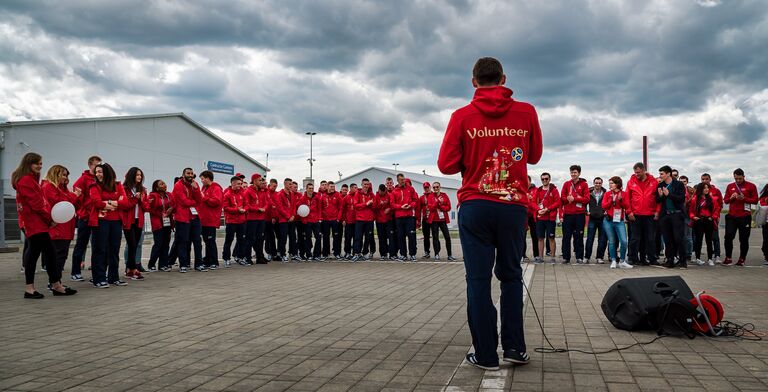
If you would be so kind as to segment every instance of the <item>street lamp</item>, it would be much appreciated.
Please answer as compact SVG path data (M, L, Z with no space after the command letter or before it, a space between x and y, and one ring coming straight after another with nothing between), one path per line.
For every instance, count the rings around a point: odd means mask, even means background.
M392 164L394 167L396 172L397 172L397 168L399 165L399 163L394 163Z
M313 157L313 136L317 134L316 132L306 132L305 134L310 136L310 158L308 159L310 167L310 174L309 178L313 180L313 163L315 160Z

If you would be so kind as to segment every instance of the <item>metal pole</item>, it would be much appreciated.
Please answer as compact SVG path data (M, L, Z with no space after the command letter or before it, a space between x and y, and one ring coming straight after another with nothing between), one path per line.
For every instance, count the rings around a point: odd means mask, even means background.
M648 169L649 171L648 160L648 138L647 136L643 136L643 163L647 171Z
M399 166L399 163L394 163L392 164L395 168L395 171L397 171L397 167Z
M314 163L313 154L313 136L317 134L316 132L306 132L305 134L310 136L310 156L309 160L310 168L310 174L309 178L313 180L313 161Z

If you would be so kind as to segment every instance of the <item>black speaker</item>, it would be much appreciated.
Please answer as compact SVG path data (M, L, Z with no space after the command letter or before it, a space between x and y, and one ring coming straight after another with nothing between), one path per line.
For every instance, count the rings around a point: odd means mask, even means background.
M647 329L657 330L654 312L672 296L687 301L693 299L693 294L684 280L679 276L663 276L661 277L626 278L616 282L607 290L602 301L601 306L606 317L616 328L632 331Z

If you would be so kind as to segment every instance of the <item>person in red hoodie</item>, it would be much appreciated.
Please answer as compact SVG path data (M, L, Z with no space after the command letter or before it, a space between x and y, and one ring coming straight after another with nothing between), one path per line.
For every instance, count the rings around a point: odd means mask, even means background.
M353 246L353 256L351 260L353 262L371 259L370 253L374 253L370 249L372 241L373 229L375 217L374 204L374 194L372 190L370 181L366 178L361 181L362 189L356 192L352 200L352 204L354 208L356 220L355 227L355 234Z
M182 173L182 177L175 184L172 192L175 208L174 217L176 225L176 235L174 240L177 245L177 250L180 266L179 273L186 273L190 265L190 252L194 245L195 265L202 264L202 251L201 234L202 228L197 208L202 201L202 194L199 186L195 179L196 176L192 168L185 168Z
M153 233L153 243L148 264L149 271L155 271L159 268L160 271L166 272L170 271L169 262L170 243L172 230L172 226L173 200L167 192L167 186L164 181L157 179L152 184L152 191L148 197L151 228Z
M248 207L246 199L246 193L242 186L242 179L238 176L233 176L230 180L230 186L228 191L223 196L223 208L225 223L225 238L222 257L225 261L225 265L228 265L233 255L235 261L241 265L248 265L245 260L245 253L250 251L247 249L243 249L245 245L246 215ZM232 251L232 242L235 241L234 251Z
M552 257L551 262L555 264L556 260L554 256L556 251L555 235L556 223L559 209L561 205L561 200L559 192L555 185L551 183L551 175L545 171L541 176L542 185L537 189L535 201L538 207L536 228L538 240L539 255L543 256L538 259L534 259L534 263L542 263L545 249L545 241L549 241L550 251Z
M429 197L432 192L431 185L428 181L423 183L424 193L419 198L420 219L422 228L424 254L422 258L426 259L430 258L431 241L432 229L431 231L430 210L428 204Z
M398 238L398 247L400 251L400 261L407 260L416 261L417 242L416 233L416 221L419 198L406 183L404 175L400 173L396 175L397 181L397 185L392 192L391 208L395 210L396 229ZM406 248L406 238L408 243Z
M630 206L628 217L630 228L630 235L628 247L628 260L630 265L658 265L656 249L656 223L658 219L660 208L656 200L658 181L651 174L647 173L645 165L641 162L637 162L633 167L634 172L627 184L627 194L629 198ZM641 243L645 245L640 247Z
M277 208L273 201L277 192L276 190L278 185L277 179L270 179L269 184L264 191L267 198L268 207L265 220L265 250L267 254L266 262L277 260L278 256L277 249L277 239L279 236L279 229L277 221L278 216L277 212Z
M736 263L737 266L744 266L745 261L749 248L749 239L751 230L752 218L752 204L758 203L759 199L756 185L745 180L745 175L743 170L739 168L733 171L733 176L735 181L727 186L724 197L724 203L729 205L729 210L725 217L726 223L724 242L725 246L726 257L722 264L727 266L732 264L733 242L737 232L739 236L740 249L738 261Z
M297 210L299 206L299 201L303 194L299 192L299 187L298 182L292 180L291 189L291 194L293 201L293 214L294 218L293 225L293 230L295 233L295 242L296 254L293 258L293 260L298 262L302 261L300 255L305 253L304 247L305 243L304 229L304 225L297 213Z
M460 238L465 262L468 304L468 319L475 352L466 355L466 359L471 365L490 370L499 369L498 353L497 311L491 295L491 280L494 272L499 280L502 294L500 306L503 356L504 361L516 364L527 364L530 358L526 351L523 327L522 269L520 265L527 221L527 164L536 164L542 156L542 137L535 108L530 104L513 100L511 90L503 86L506 80L501 64L498 60L487 57L478 60L473 69L472 83L476 90L471 103L453 113L444 136L437 163L441 172L445 174L462 173L462 185L457 194L460 206L458 219Z
M320 232L320 222L322 215L322 211L323 197L318 193L314 192L314 183L307 183L305 192L298 201L298 205L307 205L309 208L309 214L305 217L300 218L303 224L304 231L303 235L304 243L303 247L304 253L299 255L303 260L312 261L320 261L321 253L321 248L322 242ZM312 237L314 237L314 247L312 241Z
M82 281L82 270L84 263L86 250L92 237L91 228L88 224L91 205L88 199L90 185L94 183L94 170L97 165L101 164L102 160L99 156L90 156L87 161L88 169L83 172L73 185L73 190L79 194L78 200L77 219L76 226L77 232L77 236L72 256L72 264L71 273L72 277L80 276L80 279L73 278L74 281Z
M334 258L339 259L341 252L341 238L342 232L341 221L341 217L343 210L343 201L341 195L336 190L336 186L333 181L329 181L327 194L323 199L324 206L323 206L321 227L322 231L322 259L324 260L332 254Z
M352 246L356 230L356 213L354 203L354 198L357 192L357 184L353 183L349 186L349 192L343 197L344 215L344 254L342 258L347 260L351 260L353 256ZM342 194L345 188L342 187Z
M50 236L50 229L54 224L51 214L51 207L45 197L40 182L40 176L42 168L42 156L36 153L26 153L12 174L11 179L12 186L16 191L16 200L20 218L24 223L25 235L28 241L27 251L23 253L23 260L25 279L25 289L24 298L33 299L41 299L45 297L34 288L35 271L37 260L42 254L43 260L49 279L50 287L54 296L76 294L76 290L63 286L61 282L62 269L56 267L56 251Z
M586 209L590 199L589 192L589 187L587 181L580 177L581 169L580 165L573 165L569 167L571 179L564 183L561 189L561 199L564 215L562 225L563 231L562 250L563 264L569 264L571 256L571 240L573 240L574 251L577 263L582 265L584 254L584 240L583 235L586 222Z
M53 165L48 171L46 175L46 179L42 181L41 186L47 203L51 208L60 202L66 202L70 203L77 208L79 194L71 192L68 188L69 178L69 170L60 165ZM49 232L56 255L56 267L63 271L68 255L70 243L74 237L76 217L64 223L59 223L51 227ZM73 276L73 281L83 281L81 276L77 279Z
M111 285L124 286L128 284L119 279L119 253L123 227L121 215L122 211L128 209L130 205L123 186L117 180L113 169L108 163L102 163L94 169L95 183L90 186L89 190L90 194L89 199L92 206L89 224L95 231L92 246L92 280L95 288L107 288Z
M379 184L378 191L374 196L374 201L373 206L375 214L375 219L376 231L379 243L380 260L387 260L396 255L392 250L388 241L391 222L391 211L390 204L391 200L387 188L384 184Z
M712 238L714 231L715 218L719 216L720 212L720 204L711 192L709 185L702 182L696 186L695 193L688 206L688 213L692 224L694 239L694 243L693 248L698 266L706 264L701 258L701 254L702 240L705 239L708 259L708 263L711 267L715 265Z
M527 196L528 196L527 215L528 219L527 224L527 230L531 236L532 244L533 261L539 259L538 246L538 238L536 235L536 214L538 210L538 206L536 202L537 188L533 182L531 176L528 174L528 183L529 181ZM524 259L527 259L527 240L523 249Z
M144 219L145 212L149 210L149 204L146 189L143 185L143 173L138 167L132 167L127 172L124 180L122 184L126 195L127 208L120 212L126 244L127 255L125 260L126 266L126 278L133 280L144 280L143 276L137 268L136 252L144 227Z
M614 176L609 179L609 192L602 197L601 206L605 213L605 217L602 222L605 231L608 238L608 242L609 256L611 260L610 268L630 269L634 267L626 262L627 242L627 237L625 219L630 206L627 192L623 191L623 182L620 177Z
M251 176L251 185L245 191L245 202L248 207L246 215L245 252L245 263L251 265L253 264L251 253L251 249L255 252L256 258L256 264L266 264L267 262L264 256L264 233L268 211L270 207L269 200L269 195L266 190L266 186L264 178L260 174L256 173Z
M291 193L292 181L290 178L286 178L283 185L284 187L281 191L274 194L273 203L276 207L277 216L277 220L279 228L279 233L277 249L280 256L283 262L287 263L291 258L295 257L296 247L295 249L296 233L294 229L293 223L295 219L295 203ZM286 241L288 241L288 254L286 254Z
M216 233L221 224L221 219L224 200L224 192L221 186L214 181L214 173L208 170L206 170L200 173L200 180L202 185L201 192L201 200L198 204L198 210L201 227L201 231L202 241L205 245L205 253L201 261L196 260L194 268L198 271L203 271L207 269L215 270L219 267L217 246L216 241ZM229 267L229 259L225 259L225 266Z
M441 248L439 237L441 232L445 242L445 247L448 261L453 261L457 260L452 255L451 237L447 225L450 221L448 213L451 209L451 202L447 194L441 192L441 184L438 182L432 182L432 188L433 192L429 194L427 207L429 211L428 219L432 233L434 256L435 261L439 261Z
M712 238L714 261L717 264L721 263L721 246L719 232L720 215L717 215L714 220ZM708 173L703 173L700 178L701 183L706 183L709 187L709 193L717 201L719 210L722 211L724 206L724 202L722 193L715 185L711 183L711 175Z

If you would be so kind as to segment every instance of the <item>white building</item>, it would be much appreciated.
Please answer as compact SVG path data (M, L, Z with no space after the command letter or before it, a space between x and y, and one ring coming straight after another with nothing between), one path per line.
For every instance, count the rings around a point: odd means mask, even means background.
M457 227L457 192L461 185L461 180L454 178L438 176L433 176L420 173L401 171L377 167L369 167L369 168L343 178L336 183L338 190L344 184L348 185L354 183L360 186L362 179L366 178L370 180L374 189L377 190L379 184L385 184L387 177L391 177L395 182L397 173L401 173L407 178L411 180L413 186L419 195L423 194L423 186L424 182L432 183L436 181L440 183L442 191L448 195L452 205L452 209L450 213L450 220L449 227Z
M245 173L248 177L255 172L264 176L268 168L182 113L54 120L7 122L0 124L0 186L6 202L4 227L8 240L19 239L15 208L15 192L10 185L10 175L24 155L30 151L43 155L43 176L52 164L61 164L70 170L70 181L74 182L87 167L88 156L97 155L114 168L120 182L130 167L137 166L145 173L145 185L149 188L154 180L163 179L171 189L174 177L180 176L184 167L192 167L197 174L206 169L220 174L215 179L226 187L230 176L237 172Z

